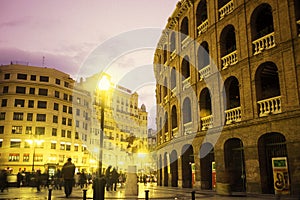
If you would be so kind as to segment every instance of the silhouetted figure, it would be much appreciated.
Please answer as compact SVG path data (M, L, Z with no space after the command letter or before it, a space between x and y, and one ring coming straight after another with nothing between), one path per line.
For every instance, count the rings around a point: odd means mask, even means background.
M111 174L112 176L111 171L112 166L109 166L106 170L105 174L106 186L106 190L108 191L112 190L112 179Z
M36 183L37 192L40 192L41 180L42 176L41 178L41 170L37 170L37 171L35 175L35 179Z
M7 173L6 169L4 169L0 171L0 186L1 192L3 192L5 188L9 187L8 186L7 177L8 173Z
M81 188L84 188L82 187L87 186L87 177L85 173L83 172L85 171L82 171L79 176L79 183Z
M64 165L62 169L62 176L64 180L64 188L65 194L67 198L71 195L72 191L73 184L74 182L75 166L71 161L73 160L70 158L69 157L67 161Z
M119 174L115 168L114 167L111 173L112 186L110 187L112 187L115 192L117 187L119 176Z

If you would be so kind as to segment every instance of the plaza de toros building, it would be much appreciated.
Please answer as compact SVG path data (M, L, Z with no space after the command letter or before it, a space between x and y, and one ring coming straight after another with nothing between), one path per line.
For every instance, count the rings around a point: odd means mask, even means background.
M157 81L156 93L157 101L157 132L158 184L171 187L191 187L207 190L215 190L219 194L234 194L235 192L247 194L283 194L300 195L300 156L299 152L300 142L299 132L300 116L299 80L300 72L300 0L180 0L170 17L158 43L154 58L154 68Z

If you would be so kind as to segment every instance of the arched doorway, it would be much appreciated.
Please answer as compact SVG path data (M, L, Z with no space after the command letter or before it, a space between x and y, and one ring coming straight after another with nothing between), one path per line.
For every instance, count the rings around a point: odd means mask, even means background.
M162 158L160 154L158 164L159 169L158 178L158 185L162 186Z
M284 136L282 134L278 133L266 133L259 138L258 143L259 163L260 169L261 181L262 193L269 194L273 194L275 193L274 188L274 184L272 164L272 158L281 157L288 157L287 152L286 143L285 145L286 140Z
M241 140L237 138L233 138L227 140L224 145L225 166L226 171L228 172L231 189L232 192L245 192L246 190L246 182L245 169L244 154L243 145Z
M182 187L185 188L192 188L192 166L191 166L194 162L194 158L193 147L190 145L184 145L182 149Z
M212 144L210 143L203 143L200 149L199 155L200 153L200 158L201 176L201 189L209 189L209 190L213 189L212 182L212 161L213 163L215 159L214 156L214 148Z
M174 149L171 153L170 158L170 163L171 179L171 186L174 187L178 187L178 164L177 153Z
M164 184L162 185L167 186L168 186L168 155L166 152L164 155L164 168L163 166L164 170Z

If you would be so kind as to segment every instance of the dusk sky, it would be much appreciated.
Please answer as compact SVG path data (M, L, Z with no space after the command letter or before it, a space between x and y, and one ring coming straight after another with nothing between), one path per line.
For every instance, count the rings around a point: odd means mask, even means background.
M1 33L0 44L0 64L8 64L13 61L29 62L29 65L54 68L69 74L76 80L82 77L88 76L99 71L98 67L86 67L87 60L94 56L96 49L104 43L108 41L114 43L112 49L101 49L100 52L112 51L124 44L124 40L118 43L119 36L130 31L131 38L135 34L134 30L141 29L153 28L164 29L168 19L176 7L177 0L90 0L86 1L82 0L51 0L47 1L35 0L28 0L24 1L14 0L0 0L0 29ZM133 50L131 46L115 58L110 58L108 72L113 76L112 80L118 83L122 76L129 76L133 81L136 67L145 66L152 68L154 49L138 45ZM152 107L155 102L154 97L154 81L149 81L136 85L129 89L137 91L140 95L140 103L146 104L148 112L152 112ZM156 34L146 33L145 37L152 35L156 42L159 38ZM153 115L150 119L150 123L154 123ZM102 63L92 63L95 65L102 65ZM125 83L124 87L129 87ZM153 74L148 75L153 77Z

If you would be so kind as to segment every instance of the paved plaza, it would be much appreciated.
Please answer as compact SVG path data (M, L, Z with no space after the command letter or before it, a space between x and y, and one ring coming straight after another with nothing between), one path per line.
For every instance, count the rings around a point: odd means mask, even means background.
M149 184L145 186L143 184L139 184L139 189L138 196L129 196L125 194L125 187L119 188L115 191L105 192L105 199L130 199L134 200L139 199L145 199L145 191L148 190L149 199L162 199L185 200L192 199L192 191L196 190L195 191L195 199L222 200L242 199L249 200L255 200L264 199L268 200L275 199L291 199L295 200L300 198L285 197L277 198L273 195L269 195L247 196L247 197L239 195L233 196L223 196L217 195L213 192L209 191L204 191L192 189L176 188L163 187ZM0 191L0 200L11 200L15 199L26 200L44 200L49 199L49 190L46 188L42 188L41 192L37 192L36 188L26 187L22 187L20 188L10 188L2 193ZM83 199L83 191L80 187L76 187L69 198L66 198L63 190L52 190L51 195L51 200L66 199ZM86 194L86 199L93 199L93 192L91 184L87 189Z

